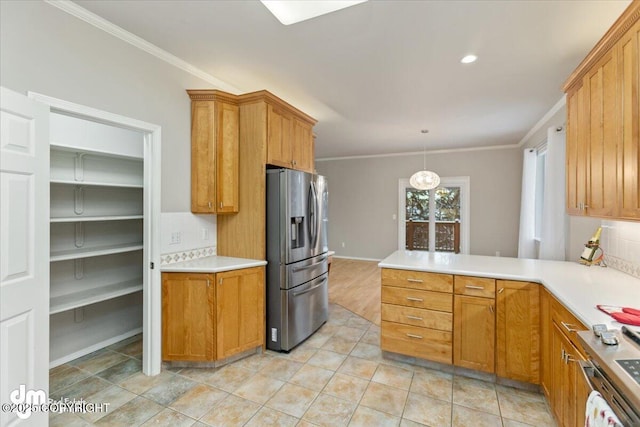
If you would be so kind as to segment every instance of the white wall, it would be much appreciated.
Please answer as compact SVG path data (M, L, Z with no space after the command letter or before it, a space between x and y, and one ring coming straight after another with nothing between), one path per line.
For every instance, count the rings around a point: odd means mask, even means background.
M329 244L338 256L378 259L382 259L397 249L397 221L391 218L398 210L398 179L407 179L415 172L423 168L423 155L416 155L317 161L316 166L319 173L328 177L329 187ZM427 169L432 170L443 176L469 176L471 191L470 209L471 213L470 225L471 239L470 254L493 255L499 250L502 256L516 256L519 218L522 159L522 151L519 147L509 149L473 151L435 154L427 154Z
M32 91L152 123L162 126L162 212L188 212L190 208L190 100L185 89L212 88L211 84L162 61L52 6L40 1L0 1L0 85L18 92Z

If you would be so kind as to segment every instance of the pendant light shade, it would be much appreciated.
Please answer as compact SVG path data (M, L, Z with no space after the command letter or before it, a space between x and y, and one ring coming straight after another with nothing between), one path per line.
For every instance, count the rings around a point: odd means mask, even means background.
M411 186L417 189L422 190L430 190L438 187L440 183L440 177L435 172L424 170L416 172L412 175L409 182Z
M423 170L417 172L412 175L409 182L411 186L417 189L422 190L430 190L438 187L440 183L440 178L438 174L434 172L426 170L426 145L424 145L423 156ZM427 129L420 131L424 134L428 133Z

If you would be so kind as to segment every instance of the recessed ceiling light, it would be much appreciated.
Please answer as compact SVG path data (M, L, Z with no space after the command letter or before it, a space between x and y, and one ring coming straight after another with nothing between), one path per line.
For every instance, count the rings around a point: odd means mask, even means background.
M330 1L324 0L261 0L265 7L284 25L289 25L339 10L367 1L367 0L344 1L340 0L334 0Z
M463 57L460 62L466 64L472 63L476 61L478 56L471 54Z

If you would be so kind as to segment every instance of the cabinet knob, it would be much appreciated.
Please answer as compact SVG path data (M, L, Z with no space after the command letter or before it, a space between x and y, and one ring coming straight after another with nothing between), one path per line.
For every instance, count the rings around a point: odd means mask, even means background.
M489 305L489 309L492 314L494 313L494 310L493 305Z
M504 288L500 288L498 292L500 295L504 290Z

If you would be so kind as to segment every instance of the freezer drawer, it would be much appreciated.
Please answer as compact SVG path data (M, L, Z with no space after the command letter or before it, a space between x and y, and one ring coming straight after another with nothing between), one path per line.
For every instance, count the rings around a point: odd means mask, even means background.
M280 285L281 289L291 289L307 282L328 272L328 252L321 255L283 267L286 269L285 282Z
M279 330L274 331L273 325L278 323L269 318L268 324L272 325L272 330L268 331L267 347L279 351L289 351L307 338L328 320L328 274L326 273L309 282L290 290L281 290L282 318Z

